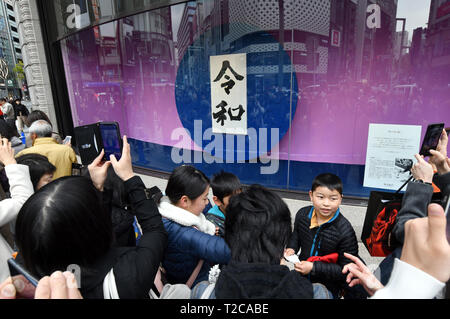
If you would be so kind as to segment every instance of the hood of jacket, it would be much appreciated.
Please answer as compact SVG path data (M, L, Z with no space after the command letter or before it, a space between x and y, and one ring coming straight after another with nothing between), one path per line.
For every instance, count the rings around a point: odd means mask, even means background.
M290 271L288 267L283 265L260 263L242 263L231 261L221 272L217 280L215 291L216 297L220 299L313 299L313 290L311 282L299 273L295 271Z
M213 223L207 220L203 213L198 216L184 209L178 207L172 204L167 196L162 197L158 208L160 213L163 217L173 221L181 225L191 227L195 227L202 232L206 233L210 235L214 235L216 227Z

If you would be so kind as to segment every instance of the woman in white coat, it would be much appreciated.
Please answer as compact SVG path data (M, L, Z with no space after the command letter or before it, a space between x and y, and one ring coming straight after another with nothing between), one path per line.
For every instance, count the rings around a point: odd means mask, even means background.
M34 192L33 186L30 178L28 166L17 164L14 155L14 151L9 141L5 138L0 139L0 161L5 167L5 171L9 181L11 198L7 198L0 202L0 227L4 226L17 218L18 213L25 202ZM13 250L0 233L0 282L2 282L9 276L9 272L7 264L7 260L12 257Z

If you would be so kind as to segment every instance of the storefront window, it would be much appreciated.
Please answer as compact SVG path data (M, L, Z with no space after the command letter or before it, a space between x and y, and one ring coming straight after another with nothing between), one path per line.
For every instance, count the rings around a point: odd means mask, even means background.
M428 124L446 121L450 127L449 87L450 55L446 49L450 40L448 28L440 24L450 19L450 13L445 14L444 1L420 1L427 16L418 22L406 17L408 31L402 32L404 0L395 1L271 0L204 0L187 2L137 14L80 31L61 40L61 44L74 126L101 121L118 121L123 134L130 136L134 165L169 172L179 164L192 164L211 175L223 169L235 173L245 184L258 183L274 188L307 191L315 175L327 171L339 175L344 181L344 193L348 196L367 197L371 188L362 187L369 125L375 123L422 126L422 137Z

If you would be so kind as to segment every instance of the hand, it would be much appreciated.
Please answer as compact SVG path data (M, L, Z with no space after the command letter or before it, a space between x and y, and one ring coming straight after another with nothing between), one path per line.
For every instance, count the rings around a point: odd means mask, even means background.
M311 262L306 261L302 261L299 263L295 263L294 266L294 270L298 271L299 272L303 275L307 275L311 272L313 267L313 263Z
M107 170L110 164L112 164L108 161L106 162L102 162L102 159L104 155L104 151L103 149L96 159L88 166L88 170L93 184L99 191L103 191L104 183L107 177Z
M123 146L122 155L119 161L117 161L116 157L113 155L110 156L110 160L116 174L124 181L128 180L134 176L134 173L132 167L131 157L130 150L130 146L127 141L127 137L125 135L123 138Z
M414 164L411 169L411 172L413 176L416 180L421 180L424 182L428 183L432 183L433 176L434 174L433 167L423 159L423 157L416 153L415 158L417 159L417 163Z
M8 277L0 286L0 299L32 299L34 295L35 291L35 287L25 279L24 275L19 275L12 277Z
M438 280L444 283L450 279L450 245L447 239L446 230L446 218L442 206L433 203L428 206L428 217L422 218L416 218L405 223L405 236L404 245L402 251L401 260L429 274Z
M16 164L16 161L14 156L15 154L14 150L12 149L11 142L10 142L5 138L1 138L0 141L0 162L2 162L4 166L6 166L12 164Z
M294 249L290 248L286 248L288 249L285 249L284 254L285 256L289 256L295 254L295 253Z
M219 236L219 227L216 226L215 233L216 236Z
M75 277L73 273L68 271L64 272L56 271L49 278L48 276L44 277L40 280L36 289L35 295L34 299L83 299L77 285Z
M446 131L444 128L443 130L439 140L436 150L430 150L431 155L433 155L429 157L430 164L431 163L436 166L436 168L439 174L443 174L449 172L450 170L450 161L447 157L448 136Z
M357 286L355 285L361 284L366 291L371 296L378 290L384 287L364 264L360 259L348 253L344 253L345 257L353 261L353 263L348 264L343 267L342 273L344 274L348 273L346 280L350 287Z
M448 157L447 156L448 136L446 131L444 128L443 131L440 137L436 151L440 152L444 157Z
M450 172L450 159L443 155L442 153L435 150L430 150L431 155L430 160L436 167L437 170L439 174L444 174Z

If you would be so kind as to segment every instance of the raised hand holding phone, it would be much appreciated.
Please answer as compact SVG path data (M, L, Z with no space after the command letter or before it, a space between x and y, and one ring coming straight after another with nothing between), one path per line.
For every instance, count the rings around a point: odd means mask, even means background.
M130 150L130 146L127 141L127 137L123 135L123 146L122 155L119 161L118 162L116 158L114 155L110 155L110 161L116 174L124 181L128 180L134 176L134 173L132 167L131 154Z
M436 150L439 144L442 134L444 127L444 123L439 123L435 124L430 124L427 128L419 154L425 156L423 157L431 156L430 151L431 150Z
M412 166L411 171L412 176L417 180L421 180L424 182L428 183L432 183L433 175L434 174L432 166L427 162L423 159L423 157L418 154L415 154L415 159L416 157L417 163L416 163Z
M103 149L94 161L88 166L88 170L93 184L99 191L103 191L103 189L104 183L107 177L107 170L110 164L112 163L108 162L110 161L104 162L102 160L104 156L104 151Z

